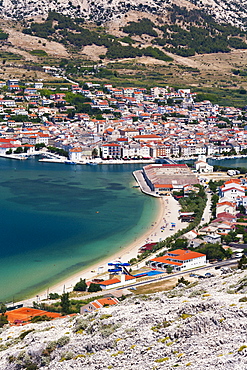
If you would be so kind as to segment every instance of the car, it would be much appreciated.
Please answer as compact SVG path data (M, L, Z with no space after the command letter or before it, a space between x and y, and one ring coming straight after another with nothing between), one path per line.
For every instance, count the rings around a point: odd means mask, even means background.
M198 278L201 279L205 279L207 277L203 275L199 275Z
M193 273L192 273L188 276L193 277L198 277L198 275Z
M216 266L215 269L216 270L220 269L222 267L220 266Z
M205 276L206 277L213 277L214 275L210 273L206 273Z

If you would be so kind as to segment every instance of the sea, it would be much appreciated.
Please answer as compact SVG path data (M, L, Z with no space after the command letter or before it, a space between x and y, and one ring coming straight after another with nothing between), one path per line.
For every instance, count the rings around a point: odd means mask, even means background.
M17 302L23 299L34 295L46 289L79 271L107 257L119 251L142 235L151 225L152 221L157 217L159 207L157 199L142 194L138 188L132 188L135 183L132 172L143 167L138 164L110 165L73 165L39 162L37 158L20 161L0 158L0 233L1 237L0 252L0 302Z

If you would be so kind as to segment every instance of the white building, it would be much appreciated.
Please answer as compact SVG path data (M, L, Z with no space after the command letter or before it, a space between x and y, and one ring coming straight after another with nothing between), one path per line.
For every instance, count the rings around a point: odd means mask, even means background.
M216 205L216 216L217 218L218 214L225 212L232 214L235 214L236 212L236 203L234 202L230 202L226 199L222 198ZM247 197L243 197L243 198L247 198Z
M213 166L209 165L206 161L202 160L199 160L195 162L195 166L197 171L200 173L209 173L213 172Z
M74 148L69 150L69 159L74 162L78 162L82 160L82 149L80 148Z
M118 277L118 276L108 280L103 281L100 283L100 287L103 289L114 289L121 286L136 282L136 278L134 276L122 274Z
M184 250L179 249L168 252L165 256L155 258L149 261L149 265L153 268L157 268L165 270L169 267L172 267L174 271L182 271L199 267L206 265L206 255L196 252L189 250Z

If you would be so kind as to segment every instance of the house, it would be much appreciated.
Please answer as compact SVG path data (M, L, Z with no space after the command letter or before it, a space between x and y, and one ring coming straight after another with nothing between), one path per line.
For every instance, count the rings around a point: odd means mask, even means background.
M195 162L195 166L197 171L200 173L209 173L213 172L213 166L209 165L206 161L200 160L199 160Z
M114 289L121 286L132 283L134 283L136 282L136 278L133 276L129 275L121 274L120 279L118 276L101 282L100 285L100 286L103 290L106 289Z
M220 243L221 243L221 236L218 234L210 234L212 235L207 235L203 237L203 240L207 243L215 244Z
M82 149L79 147L71 149L69 151L69 159L74 162L77 162L82 160Z
M200 246L203 242L203 240L198 238L195 238L189 242L188 247L191 248L196 248Z
M234 231L235 230L235 226L232 222L226 221L222 221L217 219L211 224L217 229L213 232L219 234L224 235L228 234L230 231ZM213 234L212 232L211 234Z
M235 214L236 210L236 204L235 202L231 202L227 200L224 201L220 200L221 201L216 204L216 216L221 213L223 212L233 214Z
M92 312L96 310L105 306L114 305L120 302L119 301L117 298L111 297L107 297L105 298L101 298L89 303L88 304L81 307L80 308L80 314L82 314L88 312Z
M154 247L156 244L157 246L157 242L152 242L154 243L147 243L139 248L138 252L141 253L143 253L147 251L151 251Z
M115 143L106 143L108 144L103 144L101 147L102 158L104 159L113 158L121 158L121 155L122 149L120 145Z
M221 187L220 191L220 195L221 195L226 198L230 201L234 201L238 203L238 204L241 203L241 199L244 195L245 197L245 190L241 185L241 187L234 185L230 186L232 187Z
M157 268L165 270L170 266L175 271L182 271L203 266L206 264L206 255L196 252L189 250L184 250L178 249L166 253L164 256L155 258L149 261L149 265L153 268Z

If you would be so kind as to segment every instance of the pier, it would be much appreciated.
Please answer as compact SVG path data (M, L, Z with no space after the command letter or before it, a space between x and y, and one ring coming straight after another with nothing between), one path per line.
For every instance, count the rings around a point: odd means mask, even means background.
M133 177L134 175L135 179L140 187L141 191L146 194L155 197L160 197L160 195L155 192L151 190L146 181L143 174L143 170L138 170L133 172Z

